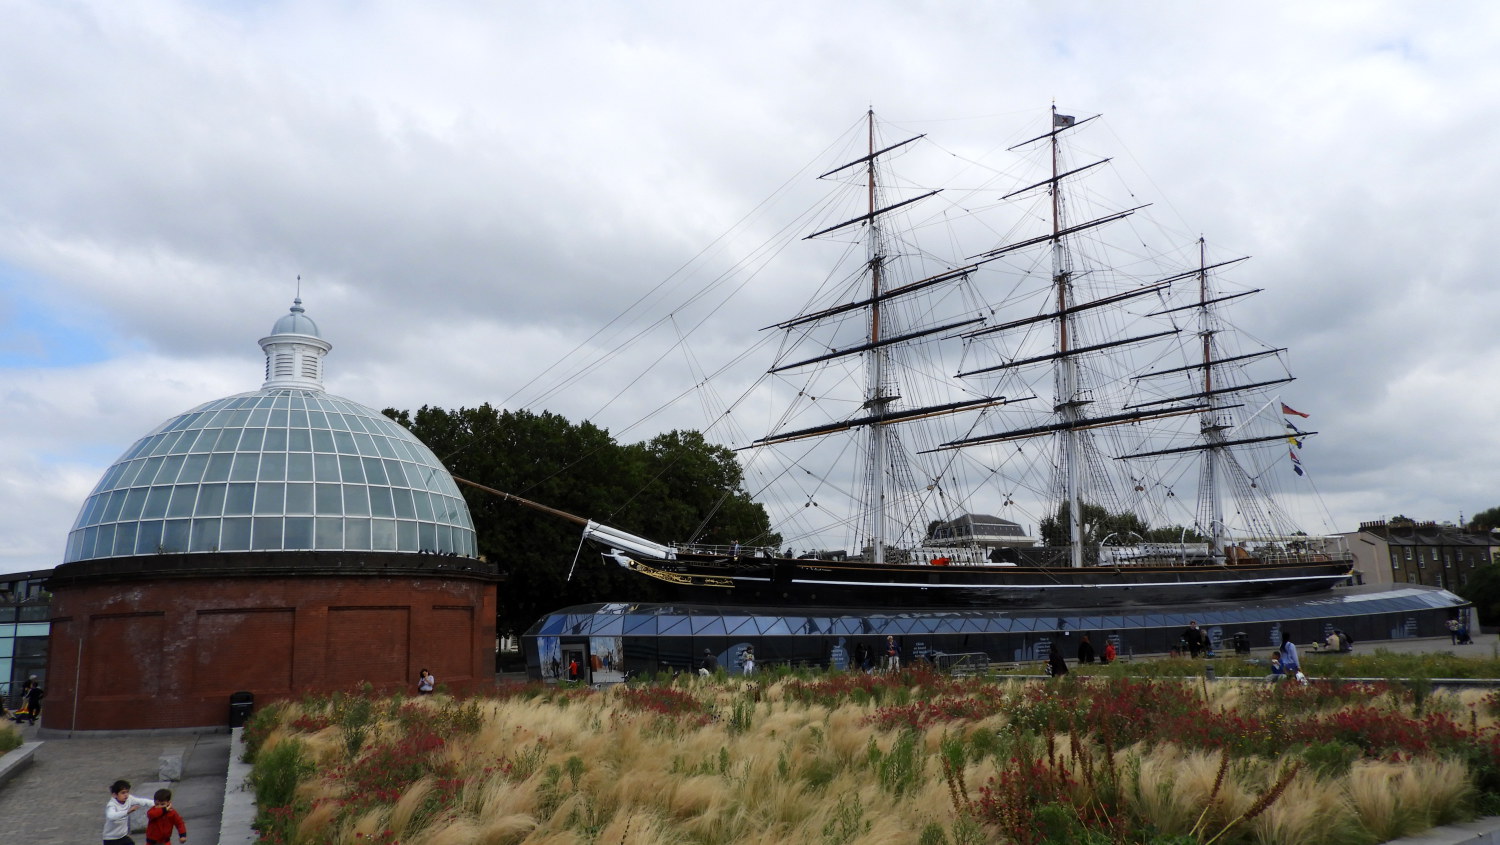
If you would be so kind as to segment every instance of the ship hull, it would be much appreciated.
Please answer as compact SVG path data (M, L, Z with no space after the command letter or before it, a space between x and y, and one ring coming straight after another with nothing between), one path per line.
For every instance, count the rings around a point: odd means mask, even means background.
M935 609L952 608L1095 608L1152 606L1210 602L1234 602L1323 592L1349 579L1351 573L1348 561L1312 561L1267 564L1248 563L1225 566L1136 566L1076 568L1025 566L941 566L873 564L856 561L765 559L656 559L616 554L614 560L636 572L668 585L676 599L702 604L763 607L792 606Z

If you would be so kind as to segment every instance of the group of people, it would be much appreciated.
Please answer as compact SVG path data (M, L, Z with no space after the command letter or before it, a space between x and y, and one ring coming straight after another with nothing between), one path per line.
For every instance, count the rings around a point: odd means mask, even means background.
M1472 640L1468 626L1465 621L1456 618L1447 620L1446 626L1450 634L1453 645L1464 644L1472 644Z
M187 830L183 818L173 806L171 789L158 789L152 799L131 795L131 783L119 779L110 786L111 798L106 805L102 839L104 845L135 845L130 833L131 815L141 810L146 810L145 836L147 845L168 845L175 828L179 843L187 842Z
M8 714L16 723L36 724L40 716L45 692L36 676L32 675L23 685L16 697L16 709Z
M1097 652L1087 633L1081 635L1077 652L1078 664L1091 664L1097 661L1103 664L1113 663L1117 657L1117 651L1113 641L1106 640L1102 653ZM1056 677L1067 674L1068 666L1062 650L1054 645L1049 652L1046 666L1047 674Z

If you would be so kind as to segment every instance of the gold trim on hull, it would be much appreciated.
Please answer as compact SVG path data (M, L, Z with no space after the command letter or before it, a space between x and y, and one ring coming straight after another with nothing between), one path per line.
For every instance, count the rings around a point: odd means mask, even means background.
M699 576L668 572L649 566L633 558L628 558L631 570L665 582L679 585L701 587L713 587L731 589L735 586L731 578L716 576Z

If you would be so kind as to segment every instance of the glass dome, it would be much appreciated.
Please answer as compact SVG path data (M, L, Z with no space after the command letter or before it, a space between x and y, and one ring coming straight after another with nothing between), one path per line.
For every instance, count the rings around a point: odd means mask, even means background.
M476 557L476 542L469 511L448 471L428 448L403 427L371 409L316 389L276 387L211 401L171 419L137 442L108 469L81 509L68 538L65 561L167 553L300 550L432 552Z

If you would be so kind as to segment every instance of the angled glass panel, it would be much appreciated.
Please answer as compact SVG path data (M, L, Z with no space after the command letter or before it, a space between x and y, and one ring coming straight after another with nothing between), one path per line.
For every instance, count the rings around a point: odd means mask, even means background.
M684 636L691 633L691 617L674 617L669 619L658 619L658 636Z
M777 616L778 617L767 617L757 620L761 635L765 636L778 635L787 635L791 634L791 627L785 618Z
M371 519L371 549L381 551L397 551L397 533L394 519Z
M343 528L344 520L340 517L326 517L320 516L315 518L315 538L316 548L320 550L339 550L344 548L343 541Z
M205 453L198 453L187 456L178 478L178 483L197 483L201 481L209 460L209 455Z
M286 477L287 455L281 452L263 454L261 458L258 477L260 481L284 481Z
M208 465L204 475L204 481L227 481L233 458L232 453L223 452L211 454Z
M723 618L716 615L706 615L693 618L692 631L693 635L724 635L726 631Z
M139 555L156 554L159 549L161 538L162 522L158 520L150 520L139 523L135 553Z
M370 514L368 488L362 484L347 484L343 484L344 514L351 516L368 517Z
M142 515L145 518L160 518L165 516L166 508L172 488L168 486L153 486L148 492Z
M195 518L192 523L189 551L196 552L211 552L218 551L219 545L219 538L220 520L216 518Z
M623 634L624 628L624 620L618 616L602 617L595 616L591 635L596 636L619 636Z
M314 429L310 432L312 451L321 454L335 454L338 450L332 431L321 429Z
M370 519L347 517L344 519L345 525L345 548L352 550L369 550L371 533Z
M165 516L172 517L190 517L194 511L194 505L198 491L198 484L179 484L172 487L172 497Z
M189 543L190 519L169 519L164 522L163 532L161 544L162 550L167 553L182 553L188 551Z
M252 512L255 490L255 484L247 483L232 483L227 486L224 514L230 516L248 515Z
M167 455L163 461L155 483L160 484L168 484L176 482L186 456L181 454Z
M112 556L127 556L133 554L138 531L138 523L131 522L120 524L117 528Z
M314 530L312 517L287 517L285 521L285 532L283 548L290 550L312 549L314 545Z
M654 635L657 628L657 619L653 614L634 613L626 615L623 635Z
M265 432L264 428L246 428L238 444L238 451L243 452L258 452L262 451L263 447Z
M418 524L419 538L419 545L421 549L425 549L430 551L437 549L437 535L436 526L432 523L423 522Z
M263 451L268 452L278 452L287 451L288 445L288 437L286 429L276 428L266 429Z
M313 456L307 453L293 452L288 455L287 472L287 481L314 481Z
M538 628L538 635L551 636L558 636L562 634L566 623L566 616L560 615L549 615L543 619Z
M280 549L282 545L282 537L283 521L281 517L262 517L258 516L253 518L253 523L251 546L252 550L267 550Z
M251 452L240 452L235 454L233 465L230 472L230 481L255 481L257 476L260 454Z
M397 530L397 543L399 551L410 552L417 552L420 548L418 538L418 532L416 523L406 520L398 520L396 524Z

